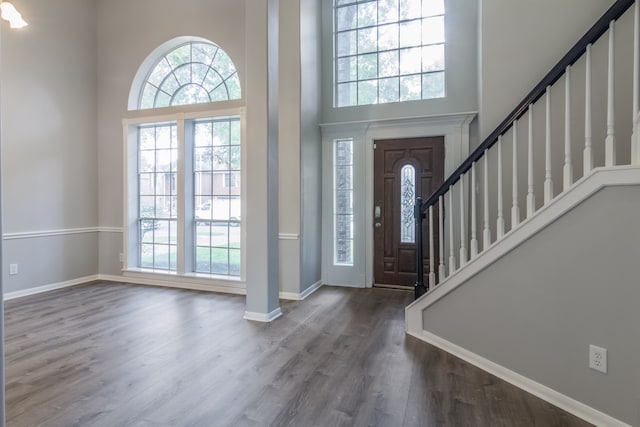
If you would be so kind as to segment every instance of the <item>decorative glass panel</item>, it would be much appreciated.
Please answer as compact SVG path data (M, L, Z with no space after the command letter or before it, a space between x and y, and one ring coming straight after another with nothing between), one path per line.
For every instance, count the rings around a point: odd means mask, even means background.
M416 187L415 168L411 165L405 165L401 170L401 205L400 209L401 213L401 243L415 243L415 228L414 209L416 194Z
M334 70L335 81L334 106L339 107L441 98L445 96L444 80L445 62L445 37L444 0L334 0L334 39L335 47Z
M237 99L241 98L240 82L234 65L230 57L219 47L213 43L197 42L189 42L171 51L160 59L148 76L139 100L139 109L156 108L178 105L187 105Z
M337 265L353 265L354 235L353 192L353 139L344 139L334 141L334 263Z

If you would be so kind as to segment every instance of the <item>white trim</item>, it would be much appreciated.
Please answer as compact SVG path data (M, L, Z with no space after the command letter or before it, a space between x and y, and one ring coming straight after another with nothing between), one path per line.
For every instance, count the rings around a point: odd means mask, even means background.
M99 279L104 280L123 282L135 284L203 291L226 293L240 295L246 295L246 287L245 283L239 280L236 281L232 280L226 281L193 276L181 276L173 274L157 273L142 271L135 271L129 270L123 272L123 276L111 276L101 275Z
M261 322L266 323L270 322L284 315L279 307L278 308L267 314L254 312L250 312L246 311L243 318L246 320Z
M320 288L323 284L322 281L319 281L314 284L300 293L288 292L280 292L279 295L280 299L298 301L304 300L305 299Z
M3 234L3 240L15 240L35 238L40 238L57 236L70 235L81 234L96 233L100 231L98 227L87 227L83 228L64 229L56 230L51 230L35 231L25 232L7 233Z
M611 427L631 427L631 426L548 387L496 363L427 331L423 330L419 333L407 332L411 336L435 346L517 387L562 409L596 426Z
M23 297L42 293L51 291L70 287L79 285L98 280L100 280L98 275L92 275L94 276L89 276L58 283L52 284L31 288L24 290L5 293L3 297L5 301Z
M517 247L535 235L582 202L605 187L615 186L640 185L640 166L619 166L611 168L595 168L592 173L576 182L569 190L562 193L555 198L547 205L538 210L533 216L525 220L516 228L508 232L501 240L496 242L477 257L458 270L405 309L407 331L413 333L422 329L422 311L459 287Z
M98 231L102 233L124 233L124 228L122 227L99 227Z
M279 236L279 240L299 240L300 236L299 234L287 233L280 233Z

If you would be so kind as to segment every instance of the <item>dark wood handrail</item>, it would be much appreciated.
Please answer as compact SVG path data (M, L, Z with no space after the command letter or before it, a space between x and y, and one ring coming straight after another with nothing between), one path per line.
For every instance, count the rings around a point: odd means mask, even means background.
M439 197L445 194L449 188L458 182L462 175L469 171L474 163L482 158L485 151L493 146L497 141L499 136L507 132L512 126L515 120L520 119L526 112L529 106L539 100L545 93L547 87L552 85L564 75L566 67L578 61L585 52L588 45L595 42L608 30L610 22L618 19L634 4L634 0L618 0L604 14L551 70L486 139L472 152L469 156L422 205L422 212L425 213L429 206L433 205L438 201Z

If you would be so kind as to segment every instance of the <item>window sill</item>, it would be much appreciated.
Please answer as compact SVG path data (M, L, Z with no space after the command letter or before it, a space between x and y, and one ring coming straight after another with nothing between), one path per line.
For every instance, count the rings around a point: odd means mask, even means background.
M238 294L246 295L246 284L240 277L235 277L194 273L181 274L171 271L134 268L122 270L123 276L133 283L187 289Z

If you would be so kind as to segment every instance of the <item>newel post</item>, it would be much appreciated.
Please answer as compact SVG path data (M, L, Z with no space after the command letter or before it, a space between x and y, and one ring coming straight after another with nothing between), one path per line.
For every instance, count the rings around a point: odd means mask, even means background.
M415 299L417 299L421 296L426 293L427 289L424 283L423 249L423 220L425 216L422 211L423 207L422 197L417 197L414 209L414 215L416 231L416 281L414 290L415 292Z

